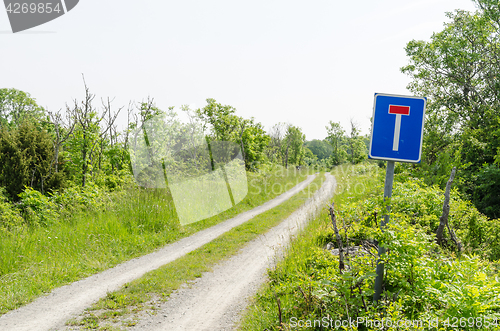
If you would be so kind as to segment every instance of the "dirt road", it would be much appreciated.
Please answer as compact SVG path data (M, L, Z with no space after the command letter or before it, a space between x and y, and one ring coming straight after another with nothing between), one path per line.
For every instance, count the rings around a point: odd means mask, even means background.
M265 234L252 241L236 255L215 267L213 272L207 272L198 280L190 285L174 292L166 303L162 305L155 315L143 314L139 323L129 330L151 331L170 330L234 330L239 320L240 313L247 305L249 297L255 294L258 288L266 280L266 271L280 256L289 241L290 236L296 233L320 208L325 207L325 202L332 196L335 185L334 177L327 173L327 178L320 190L300 208L284 221Z
M109 292L118 290L121 286L186 254L204 245L232 228L241 224L261 213L275 207L306 187L316 177L313 175L290 190L258 207L243 213L233 218L166 246L155 252L121 264L113 268L71 284L59 288L27 305L6 314L0 317L0 330L11 331L30 331L59 330L64 328L64 323L71 318L75 317L97 300L103 297Z

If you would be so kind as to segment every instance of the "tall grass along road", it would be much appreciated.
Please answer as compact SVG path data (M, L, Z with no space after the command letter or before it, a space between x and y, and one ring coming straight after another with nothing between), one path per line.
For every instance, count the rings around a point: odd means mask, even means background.
M233 330L238 320L239 313L245 308L248 298L256 293L259 287L265 279L266 270L281 254L292 236L308 222L333 194L335 183L334 177L327 173L326 179L321 188L303 205L285 220L266 233L253 240L238 254L218 265L213 272L206 273L191 286L183 288L173 293L170 298L155 315L146 315L131 330L157 331L162 330Z
M201 231L189 237L184 238L155 252L119 265L113 268L71 284L52 291L48 296L42 297L30 304L8 313L0 317L0 330L30 331L35 330L54 330L63 327L65 322L73 316L79 313L110 291L115 291L125 284L182 256L200 247L233 228L264 212L277 206L308 186L315 176L311 174L307 179L281 195L249 211L242 213L235 217L212 227Z

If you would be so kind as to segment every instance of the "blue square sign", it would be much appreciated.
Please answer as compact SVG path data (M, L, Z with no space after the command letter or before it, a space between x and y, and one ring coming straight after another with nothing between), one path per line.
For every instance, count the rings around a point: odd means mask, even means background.
M374 99L374 108L372 122L372 131L370 145L369 158L394 161L419 163L421 159L421 155L426 101L426 97L402 96L376 93Z

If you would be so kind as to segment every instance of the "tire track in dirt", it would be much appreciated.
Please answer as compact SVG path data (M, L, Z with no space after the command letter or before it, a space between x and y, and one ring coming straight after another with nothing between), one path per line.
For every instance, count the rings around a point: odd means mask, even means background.
M328 174L326 179L320 190L302 206L277 226L252 241L242 249L239 253L217 265L212 272L207 272L199 279L173 292L168 301L160 305L154 316L147 312L143 312L139 318L139 322L128 330L140 331L187 330L234 330L239 321L241 312L247 307L249 298L255 294L260 286L266 279L266 272L269 267L274 265L275 261L281 258L291 236L297 233L320 209L333 194L336 183L332 175Z
M166 246L152 253L120 264L115 267L73 283L56 289L49 294L39 298L27 305L0 316L0 330L11 331L35 331L56 330L64 328L65 322L72 318L77 316L99 299L106 296L106 294L117 290L127 283L142 276L146 273L156 269L200 247L233 228L264 212L277 206L308 186L316 176L311 174L307 179L281 195L249 211L244 212L233 218L201 231Z

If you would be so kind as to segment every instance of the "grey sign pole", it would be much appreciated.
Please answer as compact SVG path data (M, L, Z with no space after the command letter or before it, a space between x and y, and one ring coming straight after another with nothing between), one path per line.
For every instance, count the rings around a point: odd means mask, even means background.
M376 303L380 299L382 292L382 287L384 271L384 265L381 257L386 251L385 247L384 247L379 244L378 253L379 258L377 262L375 285L375 291L373 299ZM392 196L392 189L393 185L395 161L387 161L386 174L384 190L384 201ZM384 218L380 225L382 232L387 224L388 224L390 216L390 204L387 207L387 212L384 216Z

